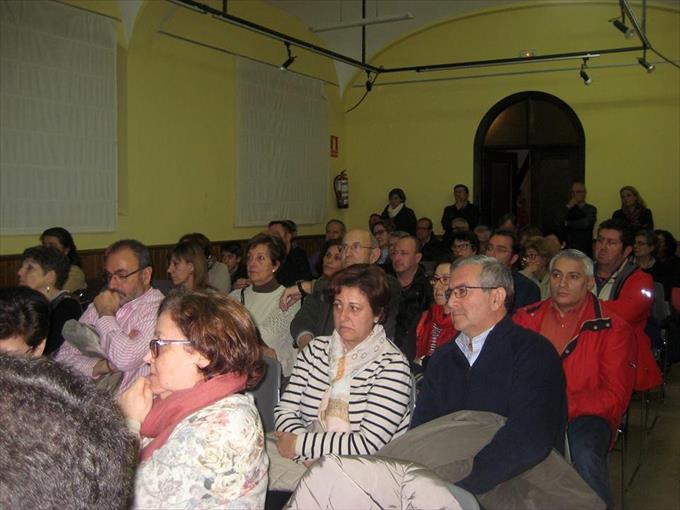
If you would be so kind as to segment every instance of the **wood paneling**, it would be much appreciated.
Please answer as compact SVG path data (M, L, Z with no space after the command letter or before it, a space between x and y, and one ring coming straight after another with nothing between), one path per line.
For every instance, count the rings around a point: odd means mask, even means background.
M82 268L88 280L99 278L104 274L104 249L95 249L93 250L83 250L79 251L82 263ZM17 285L17 272L21 265L21 254L0 256L0 287ZM168 256L174 245L158 245L149 247L151 254L154 279L167 279ZM321 247L324 241L324 236L302 236L297 238L297 244L310 255ZM212 242L216 253L219 253L219 246L227 241ZM245 251L248 240L237 240Z

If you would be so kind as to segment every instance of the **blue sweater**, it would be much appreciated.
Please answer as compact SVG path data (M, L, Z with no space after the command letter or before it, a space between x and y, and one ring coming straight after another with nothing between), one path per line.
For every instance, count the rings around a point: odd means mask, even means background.
M564 376L560 359L554 347L541 335L514 324L507 315L490 332L478 357L472 367L454 340L436 350L430 360L412 419L412 427L460 410L476 410L496 413L507 418L506 424L498 431L490 443L476 454L471 474L456 484L475 494L480 494L540 463L554 447L562 452L567 414Z

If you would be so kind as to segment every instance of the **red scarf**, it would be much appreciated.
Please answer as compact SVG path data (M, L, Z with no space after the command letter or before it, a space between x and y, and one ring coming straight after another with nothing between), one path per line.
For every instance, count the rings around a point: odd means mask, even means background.
M422 357L431 355L431 346L433 338L433 331L436 327L439 331L436 340L436 347L443 345L455 337L457 333L453 325L451 314L444 314L444 305L433 304L431 308L423 313L416 329L416 357Z
M163 446L177 425L186 417L228 396L243 390L246 386L247 376L235 373L227 373L198 383L190 389L175 391L165 399L155 398L152 407L141 426L140 436L154 439L141 450L141 462L150 458L154 451Z

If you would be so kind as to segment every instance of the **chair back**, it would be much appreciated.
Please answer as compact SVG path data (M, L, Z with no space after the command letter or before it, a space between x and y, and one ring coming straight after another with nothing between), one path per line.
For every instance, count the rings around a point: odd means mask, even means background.
M274 409L279 402L280 394L281 375L282 373L281 364L276 360L263 355L263 360L266 365L266 371L264 376L256 388L250 392L254 398L256 406L260 415L265 433L274 431Z

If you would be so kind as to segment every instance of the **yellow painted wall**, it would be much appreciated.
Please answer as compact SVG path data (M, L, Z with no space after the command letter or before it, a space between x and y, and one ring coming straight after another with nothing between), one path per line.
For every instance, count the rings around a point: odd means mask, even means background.
M101 248L120 238L135 237L150 245L173 243L185 232L201 231L214 240L248 238L261 228L233 228L236 169L235 124L236 92L235 73L236 57L176 40L158 33L159 29L267 62L279 64L286 56L283 44L163 1L154 0L145 2L137 18L133 37L126 46L122 34L121 23L116 23L119 37L119 183L120 187L118 231L105 234L75 234L78 249ZM320 45L300 21L259 0L229 0L230 13ZM338 83L331 61L295 48L298 59L294 65L294 70ZM343 113L337 85L326 85L326 94L329 100L329 131L339 136L344 146ZM0 254L20 253L24 248L38 242L35 236L6 236L0 238ZM82 0L71 3L120 18L116 2ZM330 177L343 169L343 150L340 158L330 158ZM300 234L321 232L324 225L301 226ZM329 183L329 215L338 215L331 201ZM221 2L212 0L211 5L221 9Z
M351 182L350 224L363 224L370 213L384 208L389 188L402 187L417 216L430 216L438 227L443 207L452 201L452 184L459 182L473 186L473 140L482 117L496 102L514 93L529 90L551 93L568 103L580 118L586 137L586 181L589 201L598 207L600 221L619 207L618 188L628 184L636 186L652 208L656 226L680 235L680 69L661 63L653 74L647 74L635 61L641 53L626 53L619 56L603 56L589 61L592 85L585 87L578 75L580 61L495 67L484 69L379 76L374 89L358 109L346 115L345 124L350 152L347 161ZM540 54L635 46L635 40L627 40L606 21L619 13L613 2L541 2L490 10L440 23L395 43L371 62L389 67L515 57L524 49L533 49ZM652 43L670 59L680 59L680 11L650 3L647 31ZM346 107L353 105L364 89L350 88L344 99ZM385 84L405 80L439 80L419 83ZM497 77L473 77L503 72ZM610 67L623 64L629 67Z

